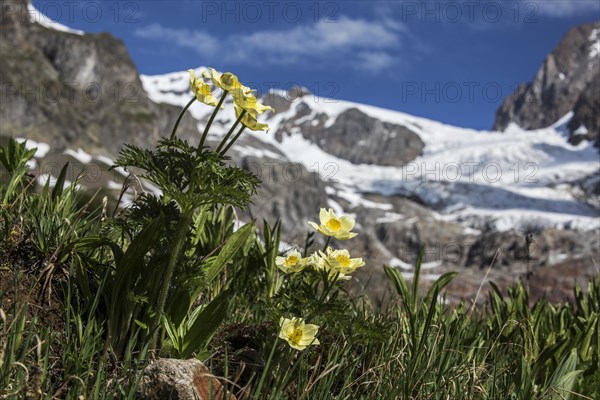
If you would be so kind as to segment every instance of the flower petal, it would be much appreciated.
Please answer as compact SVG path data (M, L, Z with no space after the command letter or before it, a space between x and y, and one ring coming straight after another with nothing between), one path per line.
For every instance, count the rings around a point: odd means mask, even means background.
M347 216L343 216L339 219L340 221L342 226L341 229L348 232L352 230L355 224L355 220L352 218Z
M319 213L320 223L323 225L325 225L330 218L329 213L325 208L321 208Z

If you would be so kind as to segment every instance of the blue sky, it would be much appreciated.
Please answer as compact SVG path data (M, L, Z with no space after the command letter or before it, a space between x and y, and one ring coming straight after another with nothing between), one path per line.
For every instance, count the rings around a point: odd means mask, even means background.
M71 27L94 33L108 31L125 42L137 67L143 74L158 74L182 70L203 65L236 73L243 82L263 92L272 87L288 88L294 85L306 86L315 94L313 101L323 101L321 97L331 97L389 108L455 125L488 130L493 122L495 111L505 96L511 95L517 84L531 80L546 56L556 45L568 29L578 24L600 19L600 2L596 0L539 0L381 1L154 1L33 1L34 5L51 18Z

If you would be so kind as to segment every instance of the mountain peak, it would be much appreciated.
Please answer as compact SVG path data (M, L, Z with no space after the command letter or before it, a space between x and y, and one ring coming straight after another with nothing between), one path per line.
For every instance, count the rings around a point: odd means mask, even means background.
M593 23L580 25L569 30L554 50L547 57L532 82L521 85L513 95L507 98L497 112L494 129L503 131L512 121L527 130L545 128L554 124L568 114L572 112L572 118L567 124L571 143L576 144L585 139L596 140L596 144L600 145L600 92L600 20Z

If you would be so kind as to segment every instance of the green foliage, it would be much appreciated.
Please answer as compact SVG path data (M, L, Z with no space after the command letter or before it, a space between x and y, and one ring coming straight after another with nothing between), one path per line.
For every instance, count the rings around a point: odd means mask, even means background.
M183 209L196 208L204 205L227 204L243 207L249 203L258 186L259 182L250 172L226 164L229 158L217 152L191 146L186 141L176 138L161 138L154 151L128 145L121 152L115 163L115 167L133 168L139 168L142 172L140 176L157 185L162 191L166 199L174 199Z
M11 202L17 194L19 194L23 186L30 186L30 180L23 179L29 169L27 162L34 156L36 149L27 150L26 146L26 142L21 143L17 143L14 139L10 138L6 147L0 147L0 162L5 170L6 176L3 172L1 184L6 185L3 191L2 202L3 208ZM7 183L4 182L5 176L9 178Z
M204 349L213 333L217 330L227 315L227 310L229 301L231 294L227 291L223 291L213 300L207 306L199 306L188 315L185 315L183 319L177 326L165 316L165 329L179 358L189 358L193 353Z

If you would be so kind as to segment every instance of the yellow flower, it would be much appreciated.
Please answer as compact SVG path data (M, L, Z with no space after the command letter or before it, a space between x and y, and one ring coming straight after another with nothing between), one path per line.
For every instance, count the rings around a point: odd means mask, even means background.
M190 85L191 89L199 101L208 105L215 106L218 104L218 101L213 97L211 89L209 85L204 82L202 78L197 78L193 69L188 70L190 77Z
M220 74L213 68L208 68L210 69L203 72L203 76L208 79L211 79L216 88L218 87L229 92L236 90L240 90L244 87L238 80L237 76L229 72L224 73Z
M211 79L215 87L218 87L230 93L233 97L236 116L238 119L243 109L246 112L241 122L248 128L254 131L264 130L268 130L268 124L258 123L257 116L267 111L275 111L272 107L259 103L252 90L248 87L243 85L239 80L237 76L229 72L220 74L213 68L203 71L203 76L208 79Z
M359 268L365 265L364 259L360 258L351 258L348 250L344 249L338 250L334 250L330 247L327 248L326 260L330 267L331 268L345 275L351 274Z
M351 276L343 274L343 273L332 268L327 256L323 252L319 251L320 252L313 253L310 258L310 262L317 271L327 271L328 279L332 282L334 279L341 280L347 280L351 279Z
M338 279L345 280L352 279L349 275L366 264L362 258L351 258L348 250L334 250L329 246L324 254L322 251L315 253L311 256L311 262L317 270L323 270L327 271L330 278L334 278L337 274Z
M354 228L355 220L352 218L347 216L337 217L331 208L327 211L324 207L320 211L320 226L313 222L309 222L309 225L322 234L326 236L331 236L337 239L342 240L349 239L355 237L358 233L349 232Z
M245 110L255 118L266 111L274 111L273 107L262 105L264 104L259 103L256 97L248 87L242 86L242 88L231 92L237 105Z
M319 345L319 340L315 337L318 331L319 326L311 324L306 324L302 318L293 317L292 319L281 317L280 320L280 329L279 338L286 340L291 347L300 351L311 345Z
M263 123L259 123L256 118L256 116L248 112L246 112L242 118L241 123L248 128L254 131L269 130L269 126ZM236 117L238 119L243 111L243 108L236 103L234 106Z
M301 272L305 268L308 263L310 259L308 258L302 258L300 252L296 250L292 250L286 257L278 256L275 262L279 269L280 269L287 274Z

